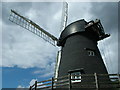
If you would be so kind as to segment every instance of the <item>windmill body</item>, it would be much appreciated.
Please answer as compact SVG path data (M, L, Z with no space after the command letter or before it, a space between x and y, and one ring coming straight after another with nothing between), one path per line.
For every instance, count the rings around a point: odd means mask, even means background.
M91 74L96 73L101 74L99 73L108 74L102 58L98 48L97 45L97 41L100 40L100 35L99 36L98 32L100 33L101 32L101 28L98 28L97 25L100 22L98 22L95 24L86 28L85 27L88 23L83 19L72 23L66 27L64 31L61 34L60 38L58 42L58 46L62 46L61 53L61 58L58 72L58 76L63 76L67 74L68 74L69 70L83 69L81 70L83 70L85 74ZM104 32L103 34L101 34L102 37L106 35L105 34Z

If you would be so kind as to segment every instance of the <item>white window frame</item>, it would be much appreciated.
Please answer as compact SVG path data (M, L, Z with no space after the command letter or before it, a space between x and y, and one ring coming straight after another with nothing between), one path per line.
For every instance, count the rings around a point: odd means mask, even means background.
M71 80L72 83L79 82L81 82L81 78L81 72L75 72L71 73L71 74L71 79L80 79L80 80ZM79 73L80 76L72 76L73 75L78 75Z

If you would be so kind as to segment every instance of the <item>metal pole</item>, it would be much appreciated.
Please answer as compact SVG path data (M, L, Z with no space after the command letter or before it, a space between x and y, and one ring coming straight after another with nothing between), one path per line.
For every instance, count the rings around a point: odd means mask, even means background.
M53 90L54 82L54 78L52 76L52 86L51 90Z
M99 86L98 88L98 80L97 75L98 74L94 73L95 78L96 90L98 90Z
M69 90L71 90L72 86L71 85L71 74L68 75L69 79Z
M35 81L35 90L37 90L37 81Z

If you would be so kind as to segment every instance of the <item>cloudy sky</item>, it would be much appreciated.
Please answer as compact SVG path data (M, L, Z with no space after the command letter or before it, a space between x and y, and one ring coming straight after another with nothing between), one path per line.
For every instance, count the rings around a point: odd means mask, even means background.
M0 25L2 28L0 32L2 35L2 63L0 63L0 67L2 67L2 88L6 88L27 87L32 84L36 80L41 81L52 77L54 72L54 67L56 59L58 48L53 46L37 36L30 32L13 23L11 23L8 19L10 13L10 9L12 9L16 11L20 14L30 19L38 24L47 31L49 32L58 38L60 33L61 18L62 12L62 4L64 3L56 2L7 2L3 2L2 5L2 17L0 17ZM74 21L82 19L85 19L86 21L95 20L96 18L100 19L102 23L106 33L110 33L111 35L110 37L104 40L99 42L99 47L103 58L109 73L118 73L118 3L116 2L85 2L87 3L79 2L68 2L69 6L68 11L68 21L67 25Z

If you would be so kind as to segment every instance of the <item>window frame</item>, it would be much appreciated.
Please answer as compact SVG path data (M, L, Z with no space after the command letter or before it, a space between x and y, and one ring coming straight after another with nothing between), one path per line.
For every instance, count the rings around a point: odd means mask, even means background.
M71 79L78 79L76 80L71 80L72 83L79 82L81 82L81 75L82 75L81 72L75 72L71 73ZM74 76L72 76L73 74ZM77 76L75 76L76 74ZM80 80L78 80L79 78ZM77 74L78 74L79 75L77 75Z
M72 83L75 83L75 82L81 82L82 81L81 79L83 78L81 76L82 74L85 74L84 69L82 68L81 69L70 70L68 72L71 77L69 78L74 79L75 78L75 79L80 79L80 80L71 80ZM75 77L73 78L72 75L74 75L76 73L78 74L78 77ZM79 74L78 74L79 73Z
M83 48L87 51L87 55L90 56L95 56L96 54L95 50L93 49L87 48Z

